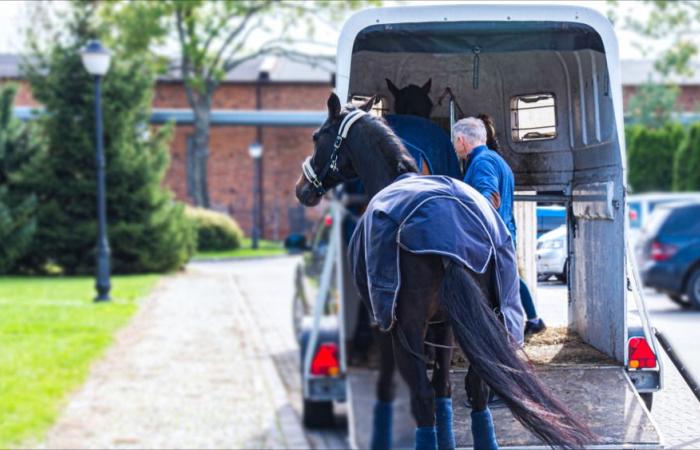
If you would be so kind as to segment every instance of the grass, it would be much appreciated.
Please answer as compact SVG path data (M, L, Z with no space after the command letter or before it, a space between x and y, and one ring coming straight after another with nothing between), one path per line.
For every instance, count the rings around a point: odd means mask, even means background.
M159 275L117 276L112 278L112 302L96 304L92 301L95 294L94 279L90 277L0 277L0 449L40 440L45 432L55 420L68 394L80 385L86 378L91 362L99 356L112 341L115 331L125 324L137 308L137 300L150 292L158 279Z
M281 242L265 240L260 240L258 249L251 249L251 238L244 238L241 247L235 250L219 251L200 251L195 255L194 260L213 260L235 258L249 258L274 256L286 254L286 250Z

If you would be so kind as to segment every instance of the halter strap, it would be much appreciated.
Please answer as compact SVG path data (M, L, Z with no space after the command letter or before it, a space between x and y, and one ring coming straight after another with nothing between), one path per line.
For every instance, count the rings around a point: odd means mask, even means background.
M366 114L364 111L357 109L347 114L342 120L333 146L333 150L327 163L317 176L311 164L311 157L306 158L302 165L302 170L305 177L314 187L319 196L325 195L326 190L322 185L323 180L327 174L329 170L335 172L339 171L337 164L338 154L343 143L346 139L352 125Z

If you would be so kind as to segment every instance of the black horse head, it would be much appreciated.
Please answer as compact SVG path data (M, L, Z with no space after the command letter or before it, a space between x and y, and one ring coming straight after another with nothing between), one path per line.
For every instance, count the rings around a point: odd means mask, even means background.
M433 107L433 103L428 95L430 91L432 79L429 79L422 87L412 84L400 89L395 86L389 79L386 79L387 85L394 98L394 109L396 114L400 114L413 115L426 118L429 117Z
M313 133L314 151L309 164L318 182L316 185L312 184L307 176L303 172L296 184L295 190L297 198L304 206L316 206L320 201L324 192L333 188L342 182L357 178L357 174L352 165L349 152L345 151L335 151L335 144L341 123L348 114L356 110L369 111L376 101L376 97L372 97L359 107L348 105L341 107L340 99L332 92L327 101L328 116L325 122ZM332 159L335 153L337 159L335 163L336 170L331 170Z
M363 104L357 107L349 104L342 108L340 100L333 92L327 101L328 117L321 127L313 133L314 153L303 165L303 172L296 183L295 192L298 200L305 206L314 206L319 203L324 193L345 181L361 178L365 189L370 197L393 181L399 174L417 171L416 163L400 141L382 119L363 113L351 125L349 119L360 111L369 112L376 101L376 97L372 97ZM346 139L338 141L340 126L344 121L349 133Z

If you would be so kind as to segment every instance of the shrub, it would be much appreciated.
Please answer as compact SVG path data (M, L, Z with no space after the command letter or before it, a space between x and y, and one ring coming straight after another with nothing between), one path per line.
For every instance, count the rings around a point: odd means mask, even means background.
M14 117L13 104L17 88L11 84L0 88L0 273L6 273L16 269L15 265L28 251L36 229L37 202L35 196L22 190L21 185L25 178L41 158L43 149L42 143L31 125L23 123Z
M229 216L225 214L202 208L187 207L187 215L196 222L198 241L197 248L201 251L210 251L231 250L240 248L244 234L237 222Z
M685 133L681 125L674 123L655 129L650 128L643 125L635 125L625 132L629 140L627 148L628 168L628 181L635 193L651 191L671 191L673 183L674 158Z
M686 137L682 143L676 155L674 167L674 190L681 191L700 191L700 122L697 122L690 126Z

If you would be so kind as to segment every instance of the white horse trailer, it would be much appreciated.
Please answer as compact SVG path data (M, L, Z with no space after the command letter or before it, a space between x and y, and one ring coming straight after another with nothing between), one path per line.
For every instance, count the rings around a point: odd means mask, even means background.
M622 100L617 40L608 20L595 11L580 7L545 5L483 5L467 4L380 8L361 11L347 21L338 40L336 91L341 100L380 95L383 109L393 111L385 78L400 86L432 80L434 108L430 118L447 130L460 117L488 113L494 118L502 155L514 171L517 191L529 193L516 196L518 202L558 202L566 205L568 229L568 327L588 345L610 358L606 364L559 361L539 369L542 377L562 400L585 419L602 438L599 448L659 448L663 444L649 413L653 393L661 388L662 374L633 257L627 244L626 177ZM302 340L304 392L309 417L318 417L333 400L348 401L350 443L357 448L368 448L376 373L348 360L361 306L346 266L346 242L341 231L345 210L342 196L333 196L333 223L326 259L317 288L315 311ZM493 417L501 447L538 447L542 444L512 418L506 408L495 408ZM456 435L458 447L471 447L468 409L464 405L463 372L456 368L453 375ZM397 395L393 443L411 447L414 427L406 396ZM311 373L322 340L336 339L339 364L330 376ZM438 105L436 99L448 87L452 101ZM340 308L328 308L329 299L337 299ZM321 316L333 309L336 319ZM329 332L329 323L336 324L337 332Z

